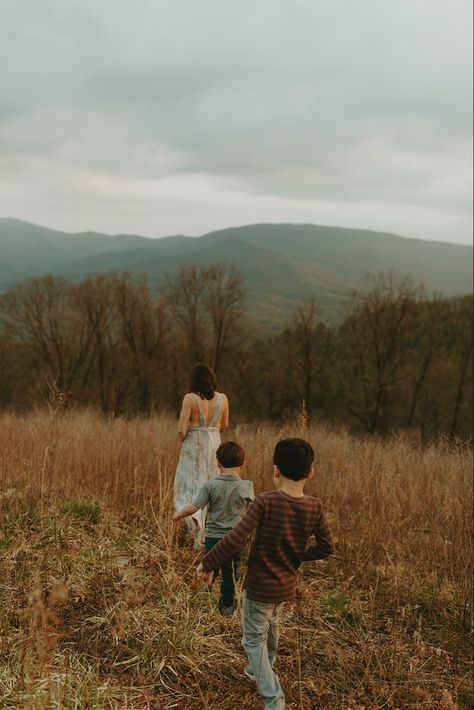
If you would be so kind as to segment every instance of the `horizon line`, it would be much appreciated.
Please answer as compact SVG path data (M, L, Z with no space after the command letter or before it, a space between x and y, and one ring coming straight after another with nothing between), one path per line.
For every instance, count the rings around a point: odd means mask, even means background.
M281 227L285 226L300 227L319 227L337 230L357 232L369 232L382 235L391 236L411 241L417 241L423 243L441 244L464 247L473 248L474 244L468 243L446 241L441 239L413 237L386 230L358 227L347 227L338 225L307 222L258 222L235 225L215 229L199 234L192 235L180 233L152 236L131 232L102 232L92 229L73 231L59 229L35 222L17 217L6 216L0 218L0 222L17 222L71 236L79 236L87 234L94 234L111 238L123 236L135 237L152 240L165 239L180 237L191 239L199 239L220 232L265 226Z

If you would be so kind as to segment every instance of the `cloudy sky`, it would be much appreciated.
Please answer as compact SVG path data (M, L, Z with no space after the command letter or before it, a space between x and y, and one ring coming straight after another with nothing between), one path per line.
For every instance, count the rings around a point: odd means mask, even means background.
M155 237L179 233L198 235L217 228L259 222L306 222L391 231L410 236L472 244L472 0L200 0L2 0L0 7L0 216L17 217L68 231L133 232Z

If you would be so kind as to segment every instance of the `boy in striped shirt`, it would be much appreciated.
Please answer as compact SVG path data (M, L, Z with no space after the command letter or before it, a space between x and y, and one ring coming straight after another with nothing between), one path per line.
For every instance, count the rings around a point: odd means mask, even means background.
M242 617L243 629L242 644L247 653L249 664L245 670L246 675L256 682L266 710L280 710L285 707L284 695L278 678L273 670L278 644L278 616L283 603L296 597L296 572L302 561L324 559L334 551L332 536L321 503L313 497L304 494L304 486L313 474L314 453L310 444L302 439L288 438L277 442L273 458L275 491L258 494L240 522L206 554L197 569L197 576L208 580L214 569L233 556L250 534L256 531L249 552L247 573L244 582ZM313 534L317 542L307 547L308 541Z

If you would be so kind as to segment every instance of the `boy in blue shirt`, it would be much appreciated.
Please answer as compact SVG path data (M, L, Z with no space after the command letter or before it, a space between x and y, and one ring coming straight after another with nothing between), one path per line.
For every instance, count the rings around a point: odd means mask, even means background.
M205 534L205 553L209 552L220 540L227 533L238 523L254 498L253 485L251 481L241 479L240 475L245 462L245 451L236 443L228 440L220 445L216 453L218 465L220 472L215 479L207 481L200 489L195 499L174 514L173 520L178 520L193 514L198 510L208 507ZM234 612L235 578L242 550L238 550L232 557L224 562L220 568L222 575L220 609L222 614L228 616ZM219 567L214 571L213 580L218 575Z

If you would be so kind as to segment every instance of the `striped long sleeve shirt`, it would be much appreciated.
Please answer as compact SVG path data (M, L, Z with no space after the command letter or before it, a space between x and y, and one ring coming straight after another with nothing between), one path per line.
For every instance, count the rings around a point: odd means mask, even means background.
M330 529L321 502L310 496L295 497L277 490L257 495L247 512L239 523L229 532L206 554L201 563L206 573L216 568L239 551L247 537L255 530L255 535L249 551L247 574L244 583L249 598L255 601L274 603L291 600L296 597L296 572L302 561L324 559L335 550ZM314 534L316 543L308 547L308 540Z

